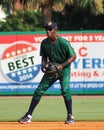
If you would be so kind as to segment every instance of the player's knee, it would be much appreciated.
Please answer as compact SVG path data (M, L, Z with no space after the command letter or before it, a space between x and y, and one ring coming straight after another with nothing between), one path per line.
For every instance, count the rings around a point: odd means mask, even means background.
M71 94L69 89L65 90L64 91L63 89L62 94L65 100L70 100L71 98Z

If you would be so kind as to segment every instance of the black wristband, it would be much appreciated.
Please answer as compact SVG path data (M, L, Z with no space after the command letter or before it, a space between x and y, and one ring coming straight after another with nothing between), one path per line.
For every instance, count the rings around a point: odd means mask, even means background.
M66 62L62 63L63 68L69 64L68 61L64 61Z

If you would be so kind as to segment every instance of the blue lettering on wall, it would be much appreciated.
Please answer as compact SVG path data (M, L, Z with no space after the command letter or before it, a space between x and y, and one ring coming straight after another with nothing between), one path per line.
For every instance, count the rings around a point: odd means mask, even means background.
M93 59L89 58L82 58L84 59L78 58L80 59L76 59L72 64L74 68L75 69L83 67L81 68L84 69L100 69L104 68L104 59L98 58L91 58Z

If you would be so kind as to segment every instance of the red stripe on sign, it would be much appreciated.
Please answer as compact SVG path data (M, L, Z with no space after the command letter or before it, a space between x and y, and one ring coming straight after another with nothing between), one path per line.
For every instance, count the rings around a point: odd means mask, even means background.
M79 42L77 43L82 42L90 42L88 43L93 42L91 43L96 42L104 42L104 33L88 33L90 34L82 33L83 34L77 33L79 34L58 34L70 42Z
M26 41L32 43L36 43L34 42L39 43L44 39L45 35L41 34L31 34L27 35L27 34L22 35L18 35L14 34L16 35L0 35L0 44L9 44L15 42L22 41Z
M73 34L69 33L71 34L59 34L57 35L61 36L70 42L79 42L77 43L82 42L90 42L88 43L93 42L91 43L98 42L104 42L104 33L83 33ZM46 36L46 34L28 34L30 35L26 34L22 35L18 35L14 34L16 35L4 35L0 36L0 44L9 44L15 42L22 41L26 41L32 43L41 43L41 42Z

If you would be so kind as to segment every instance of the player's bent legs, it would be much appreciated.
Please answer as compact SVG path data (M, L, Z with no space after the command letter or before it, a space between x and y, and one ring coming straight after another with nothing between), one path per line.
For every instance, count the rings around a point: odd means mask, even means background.
M46 91L55 81L55 76L53 75L44 74L44 75L39 85L35 91L32 99L31 102L30 106L27 113L20 119L19 118L18 122L23 123L30 123L32 118L32 114L35 108L38 104L41 98Z
M44 75L39 85L35 91L33 97L34 99L38 100L42 99L41 98L47 90L55 81L55 75L45 74Z
M69 87L70 81L70 70L68 68L64 68L66 69L63 69L61 73L59 75L59 79L61 86L61 91L63 96L65 100L70 100L71 98L70 85Z
M67 121L66 119L65 124L70 124L74 122L74 117L72 115L72 100L71 96L69 82L70 84L70 76L68 71L66 70L64 70L63 73L60 74L60 80L62 95L63 95L66 108L67 112Z

